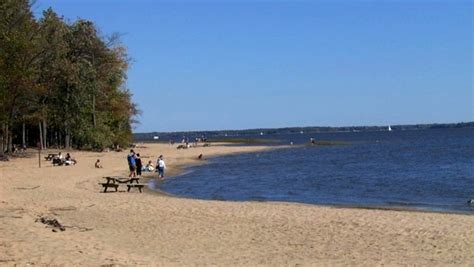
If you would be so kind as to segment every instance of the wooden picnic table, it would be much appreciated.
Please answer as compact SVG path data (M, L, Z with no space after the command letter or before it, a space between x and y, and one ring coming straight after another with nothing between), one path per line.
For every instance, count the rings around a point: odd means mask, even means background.
M123 184L127 186L127 192L130 192L131 188L138 188L138 189L141 194L142 190L142 188L146 185L144 184L140 184L139 181L140 177L113 177L109 176L105 177L102 177L108 181L105 183L98 183L103 186L104 190L103 192L106 193L109 187L113 187L117 193L118 189L119 184Z

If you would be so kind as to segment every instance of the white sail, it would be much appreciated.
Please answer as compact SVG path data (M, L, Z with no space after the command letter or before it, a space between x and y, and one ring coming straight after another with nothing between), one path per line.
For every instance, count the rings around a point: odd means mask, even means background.
M388 131L392 131L392 129L390 125L388 127Z

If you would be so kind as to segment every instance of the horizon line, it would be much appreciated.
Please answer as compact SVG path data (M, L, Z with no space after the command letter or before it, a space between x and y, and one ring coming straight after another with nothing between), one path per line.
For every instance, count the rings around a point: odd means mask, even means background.
M392 126L390 127L411 126L437 125L446 125L463 124L467 124L474 123L474 119L473 121L448 122L443 122L425 123L403 124L398 124L376 125L362 125L340 126L298 126L276 127L253 128L235 129L230 129L208 130L192 130L170 131L159 131L141 132L137 132L133 131L132 134L160 133L172 133L195 132L222 132L226 131L230 132L241 131L264 130L286 129L297 128L337 128L360 127L385 127Z

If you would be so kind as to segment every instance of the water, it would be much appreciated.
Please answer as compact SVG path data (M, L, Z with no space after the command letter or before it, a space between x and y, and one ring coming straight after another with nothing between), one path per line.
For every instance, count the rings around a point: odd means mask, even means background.
M413 131L366 132L314 134L270 135L264 137L280 140L284 145L292 142L297 145L308 143L310 136L320 140L347 141L347 145L321 146L297 146L287 149L280 149L272 151L225 156L212 159L204 166L193 167L186 174L166 180L161 186L162 190L175 195L192 198L243 201L280 201L330 205L376 207L400 207L423 210L474 213L474 206L467 205L467 199L474 199L474 128L462 129L436 129Z

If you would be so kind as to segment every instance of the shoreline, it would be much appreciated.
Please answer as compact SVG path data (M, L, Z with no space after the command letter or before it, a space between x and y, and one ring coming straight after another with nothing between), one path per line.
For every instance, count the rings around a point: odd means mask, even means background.
M434 263L440 265L471 264L474 260L474 216L466 215L425 212L414 212L374 209L338 208L300 203L276 202L240 202L190 199L151 193L125 192L122 187L118 193L102 193L97 182L102 182L104 176L126 173L126 152L113 152L103 153L71 151L79 162L76 166L53 167L45 164L42 169L37 169L38 157L20 158L7 162L0 162L0 224L0 263L10 265L42 264L47 265L172 265L270 265L380 265L409 264L426 265ZM167 145L153 145L146 148L136 148L146 159L163 154L170 170L197 162L197 154L204 151L205 157L265 150L265 147L231 147L215 146L205 150L199 148L181 152ZM56 219L65 227L65 231L53 232L54 228L35 221L42 216ZM94 169L93 164L98 157L103 163L105 169Z

